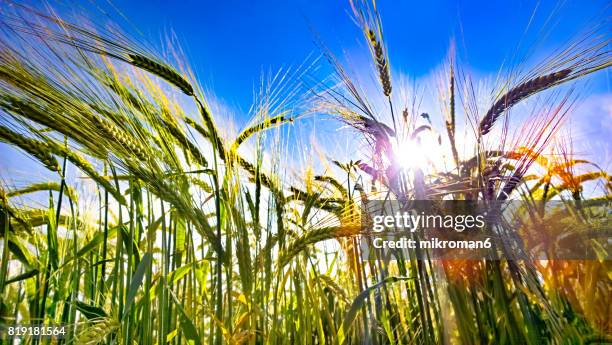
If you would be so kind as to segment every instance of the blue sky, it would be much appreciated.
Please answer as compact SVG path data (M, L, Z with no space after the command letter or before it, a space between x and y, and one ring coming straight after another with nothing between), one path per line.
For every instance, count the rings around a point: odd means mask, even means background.
M318 52L313 40L313 28L333 52L363 50L363 39L351 18L348 0L234 1L165 1L119 0L113 3L151 42L160 42L162 36L172 30L178 36L201 83L212 89L228 103L247 110L252 98L252 88L262 71L301 63L311 52ZM606 1L543 1L539 3L530 1L432 1L380 1L378 5L383 21L385 36L393 69L417 77L424 75L437 66L446 55L450 39L454 38L472 68L483 73L495 73L506 57L510 57L521 38L527 43L540 38L540 29L554 12L554 17L546 27L552 31L547 40L538 46L539 51L557 48L605 12ZM607 78L598 78L597 89L607 87ZM523 37L533 12L537 9L530 31Z

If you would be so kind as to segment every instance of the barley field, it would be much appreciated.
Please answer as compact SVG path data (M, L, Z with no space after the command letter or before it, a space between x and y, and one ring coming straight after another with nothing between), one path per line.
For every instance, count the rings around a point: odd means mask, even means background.
M487 91L468 67L458 45L452 44L429 88L435 91L435 109L422 109L418 90L399 78L383 34L384 16L373 2L355 0L347 3L369 64L361 68L375 83L365 87L340 51L333 51L312 30L317 52L300 65L257 76L248 123L239 126L217 109L177 44L160 52L133 38L128 29L55 12L51 6L32 6L10 1L0 3L0 148L35 166L25 177L5 173L9 161L0 163L0 342L7 344L528 344L612 344L612 271L610 247L612 179L604 163L588 159L603 152L576 152L569 121L582 121L576 110L590 77L609 73L612 60L609 17L597 22L553 52L543 52L535 63L500 67L500 74ZM534 260L490 259L436 259L426 252L391 250L387 256L364 257L361 245L368 216L363 206L373 200L392 200L402 205L418 200L443 201L515 202L525 218L519 223L498 225L536 236L542 236L560 251L580 235L592 257L564 259L542 249ZM11 325L63 326L62 337L18 336L7 331ZM343 154L309 122L317 117L346 140ZM315 69L325 65L332 71L321 79Z

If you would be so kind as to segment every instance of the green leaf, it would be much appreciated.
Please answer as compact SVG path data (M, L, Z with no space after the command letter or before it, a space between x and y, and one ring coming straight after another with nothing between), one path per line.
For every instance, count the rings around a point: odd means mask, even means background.
M122 232L122 236L121 237L123 241L123 243L126 249L130 247L131 245L132 249L132 254L134 258L135 265L138 265L140 261L140 257L139 253L138 244L135 239L131 237L128 231L128 228L121 224L120 228Z
M23 273L13 277L6 280L5 284L8 285L8 284L27 279L35 276L39 273L39 269L33 269L31 270Z
M60 267L61 268L63 267L73 260L78 259L82 257L86 254L93 250L103 243L104 239L104 232L97 232L90 241L81 248L76 254L76 256L66 259ZM117 227L108 230L108 239L115 238L117 231ZM94 263L96 264L102 263L100 262ZM108 261L115 261L113 260L105 260Z
M47 247L50 263L53 268L56 269L58 268L59 255L58 254L58 248L57 229L58 223L55 215L56 211L54 207L52 194L50 194L50 198L49 206L47 212Z
M142 258L132 278L127 295L124 313L121 319L124 319L128 315L135 298L137 292L141 284L142 284L143 278L147 268L148 268L152 261L152 254L147 251Z
M92 239L77 252L76 257L79 258L88 253L92 250L99 246L103 242L104 238L104 233L102 232L97 232ZM116 234L117 228L113 228L108 231L108 239L109 239L113 238ZM71 260L73 259L75 258L71 258Z
M185 250L186 240L186 228L184 219L180 217L177 217L176 225L175 229L176 239L176 251L177 253L181 253Z
M196 345L201 345L201 341L196 328L192 322L190 318L186 313L181 304L181 303L170 289L166 285L166 288L170 293L176 306L178 311L179 311L180 317L181 330L186 339L187 339L188 343Z
M25 246L18 239L13 236L11 236L8 241L8 247L11 252L19 261L28 266L32 266L35 265L35 258Z
M173 284L175 284L188 273L191 269L193 265L194 264L190 263L180 267L168 274L168 280Z
M346 334L351 325L360 309L364 306L366 300L371 292L381 287L386 284L391 283L413 279L408 277L388 277L382 281L368 288L360 293L354 300L349 310L346 315L342 324L337 334L338 343L343 344L346 338Z
M4 219L2 228L4 240L3 241L2 253L0 255L2 259L0 263L0 292L1 294L4 290L5 283L7 283L10 279L5 282L5 279L8 277L9 248L7 244L10 238L9 233L8 210L5 210L5 212L2 212Z
M77 309L78 310L89 320L103 317L107 317L107 313L101 308L96 306L90 305L80 301L75 301L75 305Z

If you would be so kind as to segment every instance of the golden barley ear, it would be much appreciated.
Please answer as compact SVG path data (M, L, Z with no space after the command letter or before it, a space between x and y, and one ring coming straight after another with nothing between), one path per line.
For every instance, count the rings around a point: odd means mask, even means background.
M388 97L391 94L392 90L391 80L389 68L383 47L381 43L378 39L374 31L370 29L368 32L368 36L371 47L373 53L379 76L383 90L384 95Z
M456 122L455 99L455 86L454 63L454 59L451 58L450 65L449 90L449 114L448 118L445 123L446 123L447 134L449 138L452 153L455 164L459 166L460 162L455 139Z
M294 122L294 118L283 115L279 115L274 117L265 119L261 122L253 126L246 129L242 132L240 134L235 141L234 146L236 148L250 137L256 133L273 127L279 125L283 123L290 122L290 123Z
M171 122L166 120L161 120L165 128L178 142L182 147L183 149L188 151L196 161L196 162L202 166L207 166L208 162L202 153L195 144L193 144L181 130L178 126Z
M48 169L52 171L61 171L59 164L54 156L48 152L48 146L43 142L28 138L3 126L0 126L0 139L18 147L34 157L38 160Z
M137 142L131 139L132 138L119 128L110 122L92 115L95 124L98 128L116 142L120 144L124 148L135 155L140 161L146 161L147 157L145 148Z
M6 195L10 198L14 197L28 194L40 191L55 191L59 192L62 188L59 183L51 182L36 182L26 186L22 188L10 190ZM68 186L64 186L65 192L69 199L76 202L78 198L77 194L73 188Z
M194 95L194 91L192 85L180 74L169 67L144 56L133 54L128 54L132 64L149 72L156 75L179 88L181 90L187 95L192 96Z
M118 330L120 326L118 322L109 318L101 318L93 321L86 325L84 329L78 333L75 340L75 344L82 345L94 345L98 344L103 341L106 336Z
M93 166L83 157L76 151L70 149L62 145L57 144L50 140L47 144L51 152L59 156L63 156L86 175L114 197L116 201L123 205L127 204L123 195L112 185L108 179L98 174Z
M555 85L564 80L573 70L568 68L563 70L534 78L527 81L516 86L500 97L488 111L481 121L480 126L480 134L484 135L490 132L496 120L507 110L520 101L538 92L542 91Z

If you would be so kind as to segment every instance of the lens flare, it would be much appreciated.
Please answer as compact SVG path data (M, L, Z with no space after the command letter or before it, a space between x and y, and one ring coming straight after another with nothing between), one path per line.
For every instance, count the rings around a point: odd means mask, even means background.
M413 170L417 168L424 169L427 167L428 163L426 156L425 149L415 140L405 139L394 145L394 152L395 158L398 164L404 169L409 170Z

